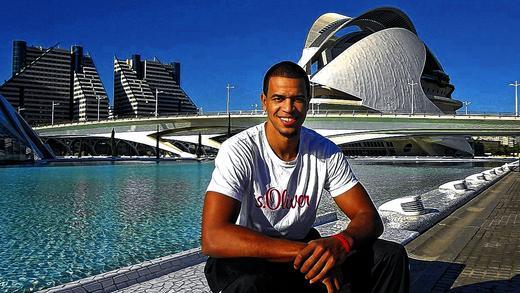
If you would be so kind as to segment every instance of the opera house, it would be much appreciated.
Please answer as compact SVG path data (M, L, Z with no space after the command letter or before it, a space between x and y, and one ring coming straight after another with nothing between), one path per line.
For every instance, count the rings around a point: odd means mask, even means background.
M460 101L452 99L451 94L455 89L438 60L427 46L420 40L412 22L402 11L394 8L377 8L354 18L334 13L323 14L314 22L307 35L302 55L298 63L307 71L313 84L311 109L330 110L356 110L386 113L411 113L448 114L453 113L463 105Z
M383 7L368 11L354 18L335 13L327 13L320 16L313 24L308 32L302 54L298 64L306 70L310 77L312 88L311 111L343 110L369 112L388 114L453 114L462 106L462 102L451 98L454 88L439 61L432 52L418 36L416 29L407 15L396 8ZM462 136L430 137L413 136L411 137L380 139L345 144L340 146L347 155L428 155L473 156L474 151L468 141L469 137ZM393 147L390 153L382 147L389 145Z

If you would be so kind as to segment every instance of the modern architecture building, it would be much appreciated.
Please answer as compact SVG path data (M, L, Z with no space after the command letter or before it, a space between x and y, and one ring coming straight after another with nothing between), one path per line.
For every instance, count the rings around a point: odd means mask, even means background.
M416 29L406 14L397 9L384 7L372 10L354 18L334 13L323 14L314 23L308 33L299 63L309 73L313 86L311 108L314 111L318 109L357 110L386 113L428 113L432 114L453 113L462 106L461 102L451 98L454 88L440 63L428 47L419 39Z
M106 93L91 57L83 53L83 48L79 46L74 46L69 50L58 48L57 45L47 48L28 46L25 41L13 41L12 77L0 87L0 92L30 125L49 124L61 122L80 121L103 119L108 116L108 101Z
M156 59L152 60L141 60L141 56L136 54L130 59L122 60L114 59L114 115L119 118L124 117L153 116L174 114L179 113L197 113L197 107L180 86L180 63L174 62L169 64L165 64Z
M39 137L26 122L22 119L20 115L10 104L5 98L0 95L0 165L4 164L26 162L43 159L53 159L56 157L48 146L43 144Z

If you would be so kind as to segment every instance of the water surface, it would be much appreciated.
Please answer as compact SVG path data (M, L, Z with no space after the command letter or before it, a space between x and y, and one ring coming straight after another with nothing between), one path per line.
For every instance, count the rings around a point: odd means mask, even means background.
M7 292L41 289L199 246L202 199L213 169L213 162L134 163L123 164L104 164L11 168L0 168L0 291ZM436 188L445 182L462 178L500 164L477 165L470 163L449 165L443 164L403 164L357 163L353 161L353 170L368 190L377 206L390 199L406 195L421 194ZM330 198L324 198L319 212L329 211L335 208Z

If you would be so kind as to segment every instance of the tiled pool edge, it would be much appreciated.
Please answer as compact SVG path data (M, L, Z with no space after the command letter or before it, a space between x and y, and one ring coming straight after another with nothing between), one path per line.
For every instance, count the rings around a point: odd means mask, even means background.
M202 263L208 258L201 253L200 247L199 247L137 264L89 277L50 288L39 291L46 293L91 293L112 292L139 283L143 282L192 266ZM337 221L337 216L336 212L330 212L318 216L313 226L317 226Z
M71 292L75 293L98 292L112 292L135 284L153 279L178 270L194 265L199 264L207 259L201 252L200 247L178 253L147 261L115 270L63 284L41 291L48 293L53 292L67 293Z

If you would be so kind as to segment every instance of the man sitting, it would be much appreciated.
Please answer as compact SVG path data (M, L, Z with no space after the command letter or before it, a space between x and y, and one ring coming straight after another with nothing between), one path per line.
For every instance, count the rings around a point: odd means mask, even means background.
M267 115L266 122L248 129L230 138L223 143L215 161L215 168L205 196L202 220L202 252L209 256L205 269L205 274L212 292L337 292L347 284L352 292L408 292L408 259L404 248L399 244L377 239L383 231L382 221L364 187L358 182L341 150L328 139L303 126L309 106L310 83L306 72L295 63L285 61L272 66L265 75L261 97L262 106ZM351 220L346 230L330 237L321 238L318 232L312 228L323 190L329 193L343 213Z

